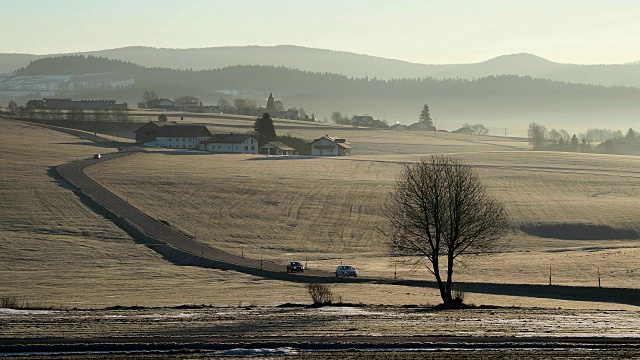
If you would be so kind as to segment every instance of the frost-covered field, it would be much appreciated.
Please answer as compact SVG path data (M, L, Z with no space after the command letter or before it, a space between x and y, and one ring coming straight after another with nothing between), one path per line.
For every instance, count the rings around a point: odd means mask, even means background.
M84 338L89 336L110 337L209 337L224 336L235 337L286 336L333 336L338 335L363 336L447 336L492 337L557 337L637 338L640 333L640 311L543 309L535 308L497 308L454 310L443 311L430 308L413 308L389 306L340 307L307 308L303 307L260 306L234 307L209 307L193 309L171 308L148 308L117 310L81 310L34 312L24 312L0 310L3 338L36 338L51 337Z
M562 310L529 308L502 308L441 311L430 308L414 308L383 306L349 307L325 307L321 308L260 306L256 307L159 308L57 311L43 313L0 311L3 336L0 340L0 354L31 359L50 358L66 359L79 357L91 359L124 358L146 359L159 357L175 359L236 358L284 359L288 358L401 359L479 359L490 358L513 359L529 358L544 359L633 359L639 356L640 313L636 311ZM15 343L24 343L28 351L21 352Z

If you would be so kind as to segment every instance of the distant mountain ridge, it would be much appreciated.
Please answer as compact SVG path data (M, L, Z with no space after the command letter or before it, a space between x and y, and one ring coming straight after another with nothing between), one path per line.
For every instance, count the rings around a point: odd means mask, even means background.
M68 94L54 94L84 99L122 99L132 105L140 101L145 90L153 90L161 97L172 98L185 95L195 95L205 104L214 104L223 97L231 102L238 98L243 98L257 105L265 105L267 96L271 93L283 101L284 107L304 107L308 114L314 113L319 120L330 116L333 110L348 115L369 114L378 119L387 119L391 124L399 121L406 124L416 122L422 106L428 102L433 117L438 119L438 127L454 131L466 123L481 123L490 128L511 129L525 135L528 122L540 122L562 128L586 130L591 127L610 127L626 129L635 126L640 109L640 89L631 87L608 87L569 83L512 75L490 76L471 80L460 78L438 79L434 78L385 80L370 78L352 78L342 75L323 72L313 72L274 66L240 65L213 70L177 70L165 68L149 68L119 60L110 60L93 56L68 56L35 60L19 72L23 74L7 77L5 83L14 84L13 90L31 87L31 98L43 97L40 88L64 71L73 73L66 82ZM543 59L527 58L541 66L547 65ZM37 77L45 77L45 83L36 83ZM93 74L87 80L82 74ZM0 91L3 82L0 76Z
M640 73L637 68L638 63L609 65L580 65L556 63L531 54L514 54L500 56L480 63L468 64L430 65L340 51L318 49L287 45L268 46L218 47L191 49L169 49L145 47L127 47L115 49L76 53L77 54L98 56L130 62L146 67L158 67L178 69L206 70L238 65L264 65L281 66L308 71L336 73L351 77L364 77L385 79L416 78L432 77L441 79L450 78L472 79L494 75L515 75L569 82L610 86L627 86L640 87ZM31 61L39 58L64 55L0 54L0 73L10 72L25 66Z

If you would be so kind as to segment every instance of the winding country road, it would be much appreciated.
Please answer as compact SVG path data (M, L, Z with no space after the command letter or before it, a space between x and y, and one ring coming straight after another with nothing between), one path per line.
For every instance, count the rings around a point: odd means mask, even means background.
M326 278L334 275L332 273L315 270L307 270L303 273L295 274L287 274L285 264L277 264L272 262L238 256L208 246L188 236L171 229L161 222L133 206L84 174L84 169L95 164L131 155L143 151L138 148L129 148L113 154L105 154L99 159L88 159L76 161L59 166L57 170L59 174L76 187L76 191L81 191L102 207L159 243L168 245L172 248L193 256L199 259L200 265L227 270L234 270L250 274L285 280L300 281L301 276L306 278L303 282L311 281L317 278Z

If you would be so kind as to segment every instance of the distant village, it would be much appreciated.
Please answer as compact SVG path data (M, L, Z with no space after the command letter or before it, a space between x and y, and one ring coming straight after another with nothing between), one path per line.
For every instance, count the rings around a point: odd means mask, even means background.
M183 125L173 121L162 122L158 121L151 121L134 131L137 141L147 146L174 149L185 149L205 151L215 153L265 154L270 155L298 155L294 148L280 141L271 141L259 147L257 136L250 134L230 133L212 134L205 125ZM312 156L342 156L351 154L351 146L344 138L336 138L325 135L312 141L310 145Z

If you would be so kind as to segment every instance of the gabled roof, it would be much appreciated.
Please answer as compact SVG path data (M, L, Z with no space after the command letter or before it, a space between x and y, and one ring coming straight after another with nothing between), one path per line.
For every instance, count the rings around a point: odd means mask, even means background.
M150 121L148 122L139 128L132 132L136 133L142 129L148 126L154 126L158 128L160 128L164 126L174 125L178 125L178 123L174 121L160 122L162 121Z
M205 126L199 125L179 125L175 126L162 126L158 132L157 137L192 137L190 138L199 137L206 137L211 136L210 131Z
M325 135L320 138L313 140L312 144L323 139L326 139L339 145L345 145L342 147L349 148L350 148L349 143L343 138L335 138L329 136L329 135Z
M201 143L205 144L210 143L241 143L248 138L252 137L257 140L254 135L248 134L241 134L227 133L225 134L215 134L210 137L206 140Z
M271 145L274 147L284 151L294 151L295 149L281 142L273 141L275 142L270 142L262 146L263 147L265 147L267 145Z

